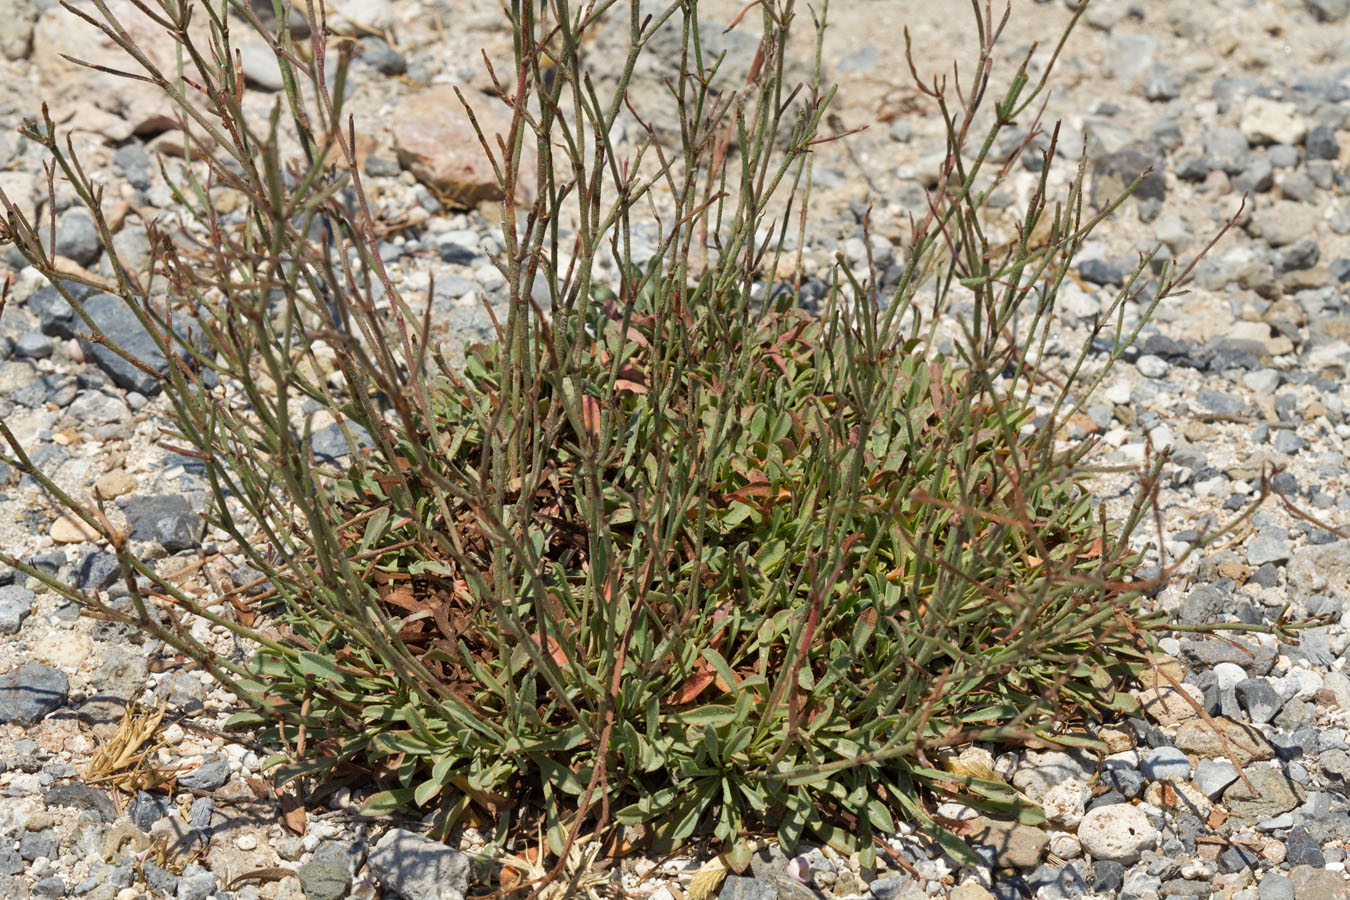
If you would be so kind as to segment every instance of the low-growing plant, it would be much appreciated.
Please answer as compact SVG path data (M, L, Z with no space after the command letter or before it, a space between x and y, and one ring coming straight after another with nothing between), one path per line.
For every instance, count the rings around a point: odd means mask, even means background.
M974 743L1091 743L1080 723L1135 707L1127 689L1146 662L1157 617L1141 614L1131 536L1149 511L1151 467L1129 517L1109 523L1090 492L1081 465L1093 442L1061 443L1062 429L1176 282L1171 266L1147 285L1139 270L1119 291L1087 341L1057 387L1045 375L1058 291L1086 235L1118 206L1085 214L1083 165L1052 200L1053 133L1040 178L1010 236L996 234L986 203L1037 133L1048 71L1033 79L1027 58L992 97L994 47L1005 22L977 3L978 54L954 106L944 84L917 84L946 127L948 156L884 291L878 267L833 266L818 310L805 311L800 274L815 150L831 92L818 86L828 2L816 14L815 85L787 84L793 0L758 3L759 53L735 84L706 50L696 0L661 5L513 0L503 8L516 40L513 64L492 73L511 127L479 135L507 199L529 182L536 200L501 204L505 313L496 343L469 348L461 370L434 340L433 302L401 293L378 252L379 222L356 163L355 124L341 113L346 49L329 84L325 28L299 53L280 0L271 31L246 3L157 0L144 6L181 47L180 72L158 71L101 0L95 14L72 9L116 40L179 109L188 163L161 166L180 206L181 227L153 224L154 274L144 280L112 258L113 284L85 286L48 256L38 230L6 197L6 235L103 340L85 309L89 286L120 296L164 350L173 447L200 460L211 495L209 525L228 536L265 588L243 623L244 595L197 597L142 559L106 514L43 477L2 422L9 464L30 475L116 552L128 600L81 592L3 553L0 557L100 617L137 625L206 669L248 707L234 718L279 748L275 778L323 794L339 784L376 783L366 813L419 812L441 832L471 820L505 843L518 825L542 826L559 873L580 841L625 832L668 848L709 830L743 867L756 833L771 832L788 848L807 835L872 861L873 836L915 821L960 860L971 852L933 817L935 794L1034 822L1041 813L988 771L951 758ZM230 36L233 13L271 44L286 86L266 122L250 117ZM680 33L660 131L630 100L634 65L659 28ZM113 245L98 189L48 120L26 123ZM606 72L578 52L606 15L627 18L627 56ZM315 409L340 427L349 452L338 460L312 452ZM200 618L246 640L246 658L193 635ZM1016 121L1027 139L999 166L990 151ZM243 214L224 220L212 201L222 188L243 196ZM649 260L634 245L637 224L657 235ZM197 47L188 26L205 16L211 41Z

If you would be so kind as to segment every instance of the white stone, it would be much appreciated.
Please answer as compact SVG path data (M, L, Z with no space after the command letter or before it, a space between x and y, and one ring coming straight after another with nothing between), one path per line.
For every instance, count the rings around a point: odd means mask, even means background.
M1212 670L1216 678L1216 685L1221 690L1226 690L1234 687L1249 676L1239 665L1229 662L1220 662L1214 666Z
M395 10L389 0L326 0L325 5L329 12L327 23L331 29L341 34L362 35L388 32L395 24Z
M1314 696L1323 686L1324 680L1320 674L1315 671L1304 668L1294 668L1281 678L1272 679L1272 685L1283 700L1287 702L1292 699L1306 700Z
M1076 832L1085 852L1095 860L1112 860L1127 865L1137 862L1144 850L1156 847L1160 835L1143 812L1137 807L1122 803L1096 807L1084 815Z
M1050 852L1062 859L1074 859L1082 854L1082 847L1078 839L1072 834L1065 832L1060 832L1052 835L1048 847Z
M1277 143L1295 145L1302 143L1308 131L1307 124L1299 114L1295 105L1251 96L1244 104L1239 127L1249 142L1256 144Z
M1102 306L1101 302L1095 293L1090 293L1067 279L1061 286L1056 298L1057 305L1068 315L1081 319L1090 319L1100 314Z
M1278 387L1279 375L1275 370L1266 368L1243 374L1243 384L1258 394L1271 394Z
M1050 823L1068 829L1076 828L1083 817L1086 803L1091 796L1091 790L1082 782L1076 779L1070 779L1049 788L1039 801Z
M1112 383L1105 391L1104 396L1113 403L1122 405L1130 402L1132 391L1132 387L1130 383L1123 380Z
M1158 357L1150 354L1145 354L1138 358L1136 365L1141 374L1147 377L1154 378L1159 378L1163 376L1167 373L1169 366L1165 361Z
M44 661L66 672L76 672L93 650L91 638L83 634L71 631L56 631L50 633L37 642L30 655L38 661Z

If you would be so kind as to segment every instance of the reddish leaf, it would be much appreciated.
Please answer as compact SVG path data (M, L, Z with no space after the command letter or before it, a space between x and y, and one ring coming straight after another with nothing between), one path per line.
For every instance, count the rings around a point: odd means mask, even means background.
M601 413L598 401L590 395L583 395L581 402L583 427L593 436L599 437L601 427Z
M710 685L714 682L715 676L705 664L684 682L668 702L674 705L684 705L692 702Z
M304 807L298 796L293 785L279 794L282 822L286 829L298 836L305 836L307 818Z

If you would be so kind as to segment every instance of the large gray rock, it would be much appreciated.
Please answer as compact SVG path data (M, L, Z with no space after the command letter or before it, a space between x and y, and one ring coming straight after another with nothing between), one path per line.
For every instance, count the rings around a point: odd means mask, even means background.
M391 829L376 844L368 859L371 870L382 887L399 894L408 900L462 900L468 886L472 856L404 829Z
M43 719L48 714L65 705L69 685L67 676L55 668L36 663L26 663L0 677L0 723L14 722L20 725L32 725Z
M301 866L297 872L306 900L339 900L346 896L351 877L345 865L331 860L315 860Z
M1296 808L1306 796L1306 790L1281 770L1273 768L1250 768L1246 770L1246 782L1240 779L1226 789L1223 795L1224 806L1233 817L1242 821L1234 825L1250 826Z
M968 840L973 847L984 847L999 867L1031 868L1039 864L1050 837L1044 830L1012 821L991 819L984 816L978 816L969 822Z
M155 495L157 496L128 498L125 508L131 538L137 540L156 541L169 552L177 552L197 546L204 530L204 521L192 508L186 499L177 495Z

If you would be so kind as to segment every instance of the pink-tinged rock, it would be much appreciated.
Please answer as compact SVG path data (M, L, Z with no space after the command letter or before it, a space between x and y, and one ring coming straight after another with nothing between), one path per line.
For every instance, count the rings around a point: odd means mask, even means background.
M440 193L443 199L460 208L469 208L485 201L501 201L503 196L492 165L452 85L436 85L404 98L393 114L392 137L400 163L420 180ZM462 91L495 155L499 152L497 138L507 141L511 123L510 111L499 99L466 87ZM527 176L517 188L516 201L521 204L531 203L534 195L533 176L535 167L530 138L527 134L527 152L522 154L522 170Z
M153 84L96 71L71 63L64 55L86 62L140 75L146 74L139 64L96 27L58 5L50 8L39 18L33 36L32 60L40 77L42 96L60 95L68 104L87 103L124 118L134 134L149 134L177 127L174 106L165 94ZM130 0L107 0L108 9L155 67L168 79L173 79L177 70L177 42L162 28L139 10ZM190 30L193 42L204 54L209 52L208 16L195 14ZM90 0L76 0L75 7L100 22L104 19ZM199 101L204 99L189 88L190 96ZM198 77L188 62L190 76Z
M1159 687L1151 688L1136 692L1135 696L1140 702L1144 714L1161 726L1170 726L1195 717L1199 714L1197 709L1203 706L1203 693L1191 684L1181 684L1181 692L1168 683Z

